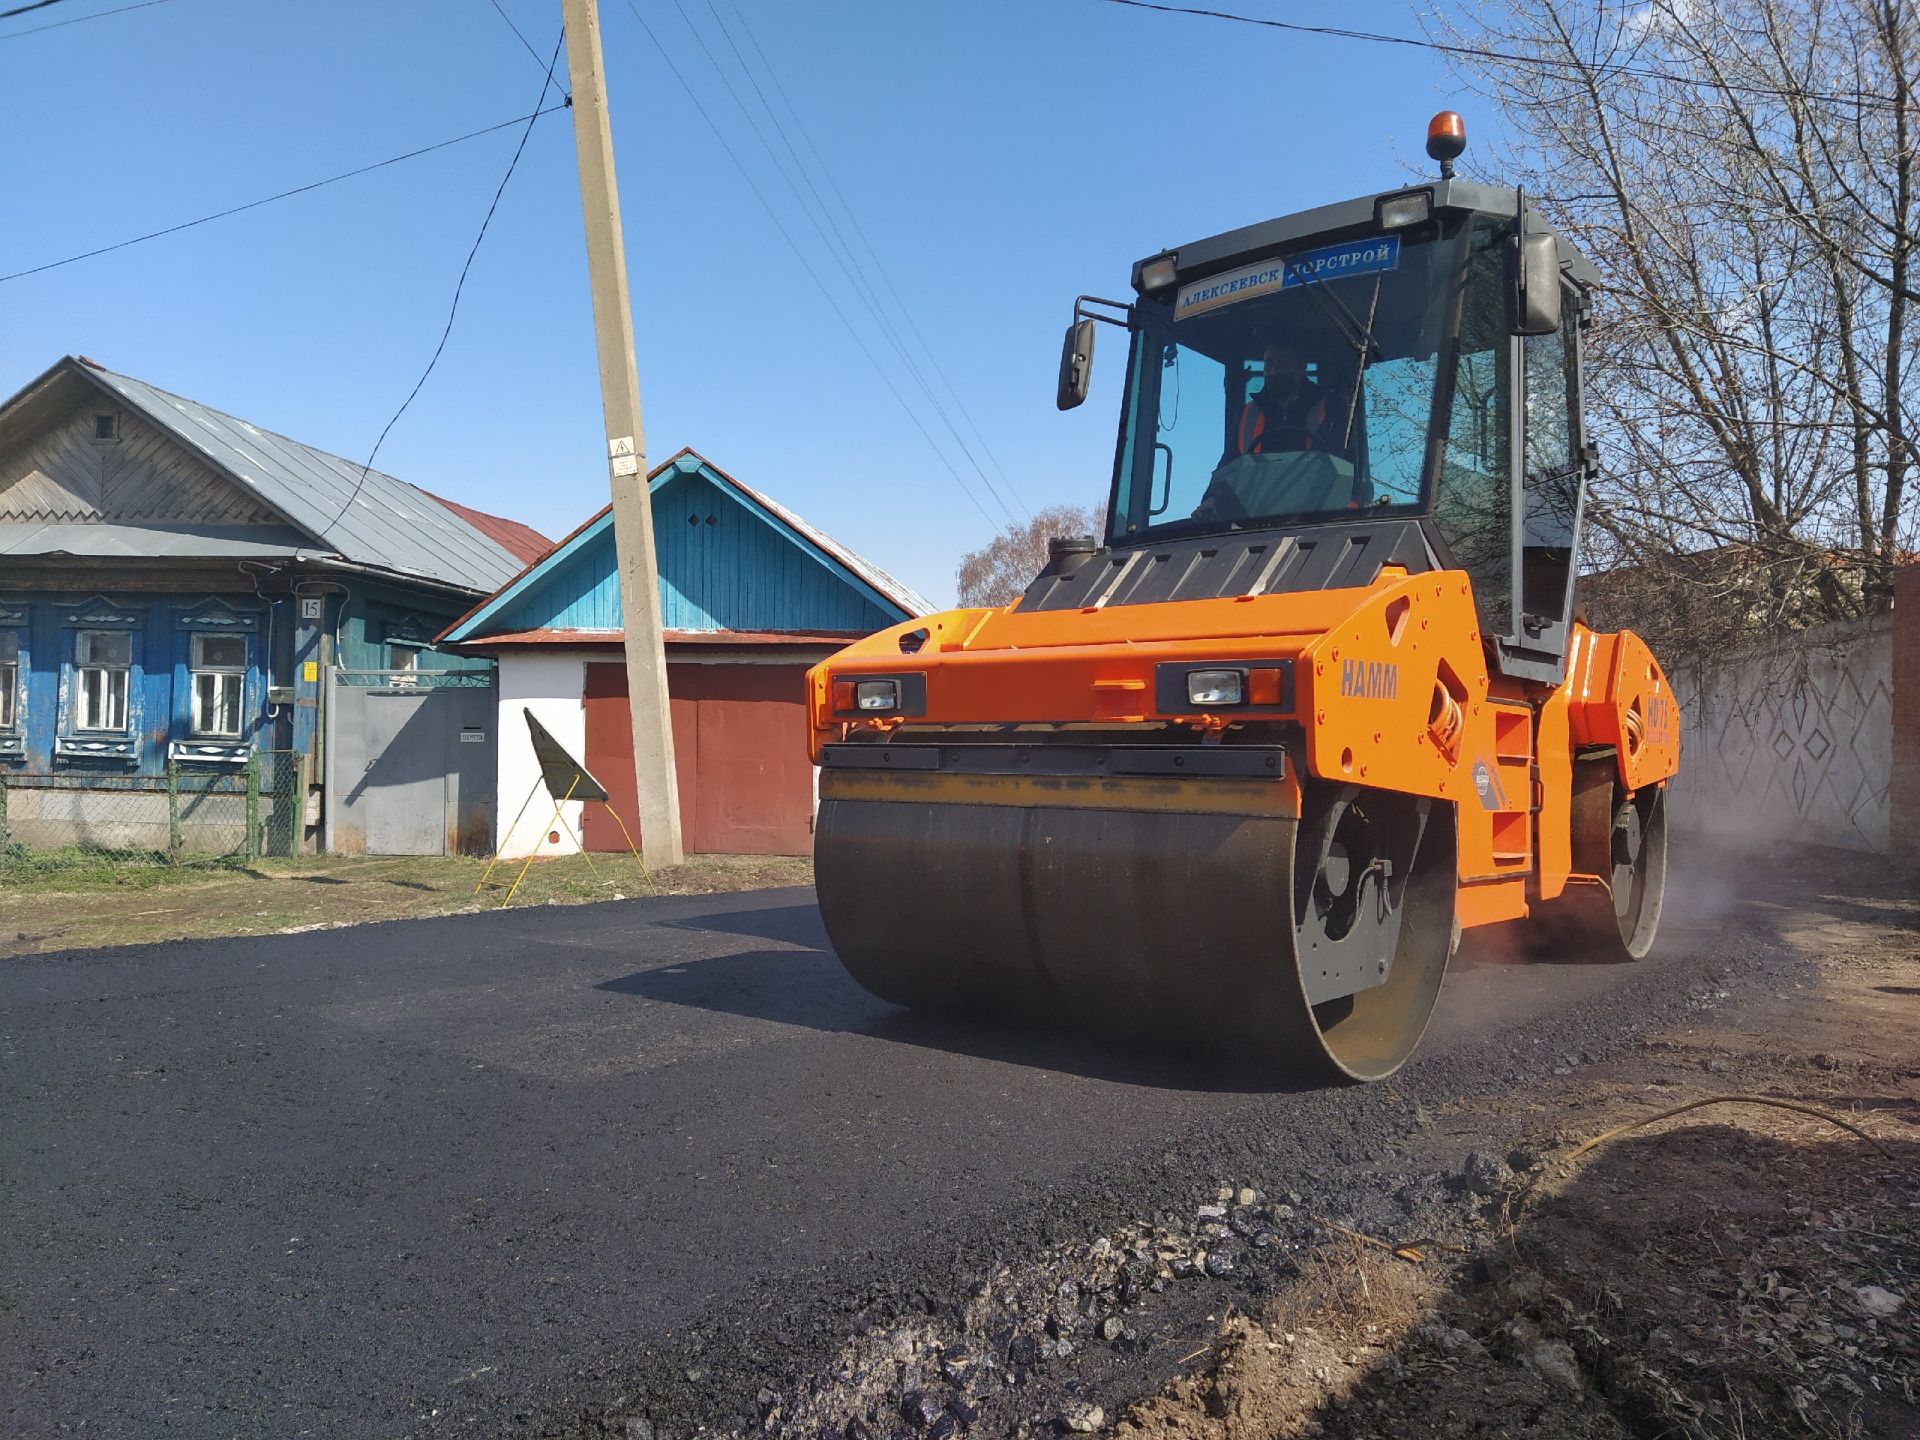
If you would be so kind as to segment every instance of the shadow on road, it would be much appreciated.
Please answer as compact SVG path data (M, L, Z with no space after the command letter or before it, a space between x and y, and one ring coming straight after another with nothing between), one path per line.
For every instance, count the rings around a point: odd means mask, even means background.
M825 944L812 906L704 918L683 928L729 930L729 921L752 935L757 917L773 917L764 937L801 943L788 923L796 910L811 914L820 945L805 949L747 951L690 960L640 971L597 985L600 990L740 1017L767 1020L1122 1084L1181 1091L1268 1093L1310 1088L1280 1077L1231 1069L1212 1058L1153 1051L1136 1045L1103 1044L1096 1039L1061 1030L930 1015L898 1008L869 994L852 980Z
M828 942L817 906L808 900L804 903L701 914L690 918L656 921L660 928L735 935L804 946L823 951L828 949Z

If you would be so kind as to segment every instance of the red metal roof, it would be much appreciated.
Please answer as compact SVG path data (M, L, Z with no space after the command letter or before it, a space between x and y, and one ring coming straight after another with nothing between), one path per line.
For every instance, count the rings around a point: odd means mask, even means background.
M527 525L469 507L441 496L416 485L417 489L486 535L524 564L531 564L545 555L553 543Z

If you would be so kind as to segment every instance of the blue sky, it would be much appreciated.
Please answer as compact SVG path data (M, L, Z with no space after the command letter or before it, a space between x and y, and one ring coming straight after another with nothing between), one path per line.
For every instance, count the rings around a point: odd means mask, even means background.
M886 302L889 280L965 406L964 416L894 310L888 316L1013 511L1103 500L1110 475L1121 347L1105 333L1090 404L1064 416L1052 404L1059 338L1077 292L1125 296L1131 261L1161 248L1290 210L1402 182L1421 155L1425 119L1444 104L1463 109L1483 155L1494 117L1458 88L1435 53L1141 12L1090 0L679 0L784 161L787 157L716 23L715 9L757 68L743 14L886 273L880 276L847 225L863 280ZM72 0L0 26L0 275L96 247L531 112L544 70L486 0L179 0L35 34L16 33L126 1ZM993 531L852 340L622 0L601 0L650 458L691 445L941 602L951 601L956 560ZM98 258L0 285L0 393L10 393L64 353L77 353L353 459L363 459L436 346L460 267L519 135L511 128L371 175ZM471 273L440 365L379 453L382 470L562 535L606 500L603 444L570 115L538 120ZM843 276L671 0L634 0L801 249L995 524L1006 518ZM1406 4L1241 1L1238 9L1299 21L1418 33ZM558 0L499 0L543 58L559 32ZM802 157L812 158L765 73L756 71Z

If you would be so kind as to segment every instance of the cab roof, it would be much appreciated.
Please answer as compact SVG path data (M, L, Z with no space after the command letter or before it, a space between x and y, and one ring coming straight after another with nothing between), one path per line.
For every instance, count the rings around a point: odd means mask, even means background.
M1132 272L1135 289L1139 291L1141 270L1149 262L1173 255L1179 284L1291 248L1308 239L1374 227L1377 204L1384 198L1426 190L1431 194L1434 213L1469 213L1500 219L1512 218L1521 202L1520 192L1512 188L1455 179L1441 179L1332 203L1257 223L1166 250L1136 262ZM1598 286L1599 271L1563 236L1530 206L1526 212L1531 230L1555 232L1563 272L1575 283L1589 290Z

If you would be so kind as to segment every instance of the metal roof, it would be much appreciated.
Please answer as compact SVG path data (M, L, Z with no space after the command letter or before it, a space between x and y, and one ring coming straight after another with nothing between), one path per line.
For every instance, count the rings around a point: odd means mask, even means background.
M131 525L91 522L36 522L0 522L0 554L66 556L97 558L228 558L232 557L291 558L312 547L308 537L290 528L153 524Z
M416 487L452 511L458 516L507 549L524 564L536 561L551 548L552 542L546 537L523 523L490 514L464 505L433 492Z
M525 561L429 493L378 470L367 470L362 484L362 465L269 432L238 418L87 361L79 361L78 368L251 491L328 550L349 562L481 592L490 592L520 572Z

